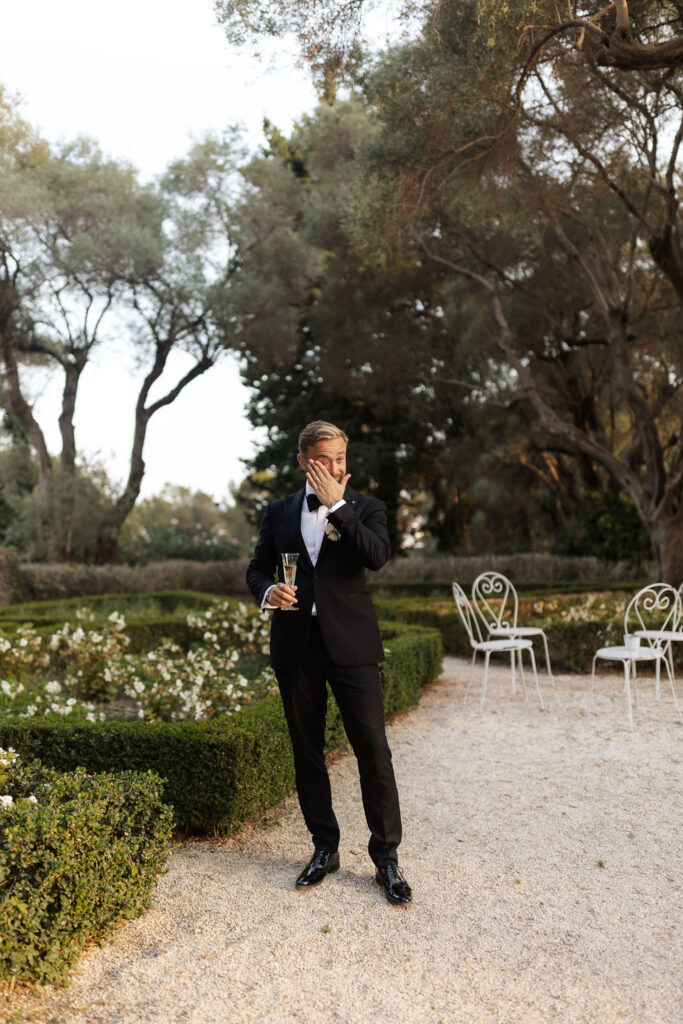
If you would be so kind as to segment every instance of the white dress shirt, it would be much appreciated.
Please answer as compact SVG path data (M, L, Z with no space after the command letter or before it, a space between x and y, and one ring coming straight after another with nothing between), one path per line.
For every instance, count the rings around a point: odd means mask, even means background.
M345 504L345 499L341 498L330 507L321 504L315 511L308 510L307 495L316 493L307 480L301 515L301 534L312 564L316 565L323 542L328 513L335 510ZM268 610L276 607L268 603L269 596L273 587L269 587L263 599L262 608ZM317 614L317 607L313 603L312 614Z

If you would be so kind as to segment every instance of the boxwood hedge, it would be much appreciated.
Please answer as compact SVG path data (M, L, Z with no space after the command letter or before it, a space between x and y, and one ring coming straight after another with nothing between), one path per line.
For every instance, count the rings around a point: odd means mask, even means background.
M287 728L279 696L273 696L243 708L237 715L216 718L207 722L144 723L139 721L112 721L93 723L71 723L66 719L53 721L30 719L0 719L0 745L13 747L25 758L37 757L50 766L67 772L81 766L91 772L150 769L164 778L163 798L173 806L175 824L190 831L206 834L226 834L242 821L259 814L279 801L294 786L294 772ZM421 688L439 675L442 657L442 644L439 632L385 623L382 630L388 656L382 667L382 683L387 715L404 711L418 702ZM335 702L329 701L327 743L330 750L342 745L345 737Z
M549 622L543 626L547 636L553 671L587 673L591 671L592 658L598 647L622 642L623 624L621 620L601 619L599 620L567 622ZM444 599L432 600L403 598L389 600L375 599L374 603L378 614L385 620L412 624L437 629L442 637L444 651L449 654L470 658L472 649L454 603ZM674 664L683 668L683 645L674 645ZM538 641L534 644L538 667L544 669L544 658L542 644Z
M163 871L171 837L172 811L161 800L162 781L150 772L91 775L80 769L64 775L34 762L14 771L3 789L15 799L12 807L0 810L0 980L16 979L41 983L60 981L88 940L99 939L111 931L117 921L138 916L148 907L155 882ZM35 795L37 804L24 798Z

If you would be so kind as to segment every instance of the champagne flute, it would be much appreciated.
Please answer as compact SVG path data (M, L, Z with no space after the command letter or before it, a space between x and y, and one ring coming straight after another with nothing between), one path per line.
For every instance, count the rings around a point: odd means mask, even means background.
M282 553L281 557L285 584L290 587L294 586L296 575L298 560L299 556L298 553ZM300 609L291 605L280 609L282 611L295 611Z

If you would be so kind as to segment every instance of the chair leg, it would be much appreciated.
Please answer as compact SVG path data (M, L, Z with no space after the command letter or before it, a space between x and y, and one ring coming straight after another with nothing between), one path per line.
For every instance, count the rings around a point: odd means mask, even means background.
M513 649L510 653L511 668L512 688L512 694L514 695L516 692L516 681L515 658L515 652Z
M661 659L657 657L656 663L655 686L655 698L658 702L660 699L660 663Z
M467 681L468 686L472 678L474 666L476 660L477 652L476 647L473 652L472 658L470 664L468 674Z
M519 666L520 676L524 697L526 700L527 692L523 664L522 649L520 648L517 652Z
M466 684L465 698L464 703L467 704L468 700L473 677L473 671L476 659L477 653L476 647L473 652L472 660L471 660L467 677Z
M541 634L544 647L547 670L552 686L555 687L555 681L552 673L547 638L544 632Z
M481 699L480 704L480 711L483 711L484 699L485 699L487 682L488 671L490 655L491 651L485 651L485 660L484 675L483 679Z
M673 672L670 670L668 662L665 657L663 660L666 669L670 684L675 707L678 715L678 719L679 723L683 724L683 720L681 716L681 710L678 701L675 689Z
M632 731L634 727L631 699L630 681L629 660L625 660L623 663L624 667L625 683L625 690L627 705L627 718L629 727Z
M593 712L594 702L595 676L595 671L597 658L594 656L592 664L591 684L590 697L590 711Z
M538 676L533 648L534 647L529 647L529 653L532 665L533 672L536 690L538 696L541 709L544 710L544 704L542 695L540 690ZM521 659L521 650L520 652L520 661Z

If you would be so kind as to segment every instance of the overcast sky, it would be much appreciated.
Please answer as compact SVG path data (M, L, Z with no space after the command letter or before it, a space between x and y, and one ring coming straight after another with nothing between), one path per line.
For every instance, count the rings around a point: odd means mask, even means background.
M314 107L317 98L308 78L284 55L274 50L276 70L228 47L222 29L215 23L211 0L122 0L106 6L90 0L28 0L23 4L1 0L0 81L12 93L21 94L23 115L51 140L68 139L82 133L96 138L107 155L130 160L147 179L161 172L169 160L186 152L190 137L237 122L245 125L247 142L254 148L262 141L261 126L264 115L286 131L298 116ZM246 394L233 361L229 358L193 383L173 405L155 415L150 422L145 458L147 468L142 495L157 493L166 482L202 489L223 499L229 480L239 481L245 473L239 459L252 453L255 436L244 416ZM124 354L106 357L102 352L84 375L76 419L78 448L89 457L100 457L114 481L124 478L132 433L133 391ZM36 410L53 451L59 450L57 419L60 381L36 389Z

